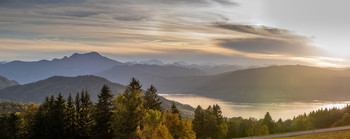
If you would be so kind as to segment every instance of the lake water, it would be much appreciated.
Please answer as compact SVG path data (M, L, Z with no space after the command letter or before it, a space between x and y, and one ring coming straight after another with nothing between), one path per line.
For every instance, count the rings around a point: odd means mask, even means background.
M158 94L170 100L173 100L184 104L188 104L195 108L199 105L206 109L209 105L218 104L221 108L224 116L229 117L236 117L240 116L244 118L254 117L258 119L263 118L266 112L270 112L271 115L274 120L278 120L280 117L284 120L291 119L295 116L306 113L307 114L312 111L323 108L334 108L332 107L342 108L349 104L350 104L350 101L338 101L334 102L326 101L316 101L318 100L307 102L301 102L269 103L235 103L227 102L217 99L208 98L190 94Z

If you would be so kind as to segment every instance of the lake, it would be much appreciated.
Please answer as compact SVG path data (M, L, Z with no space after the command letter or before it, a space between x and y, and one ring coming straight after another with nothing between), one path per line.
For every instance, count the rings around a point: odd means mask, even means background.
M236 117L240 116L244 118L254 117L258 119L263 118L266 112L270 112L271 115L274 120L278 120L280 117L284 120L291 119L295 116L306 113L307 114L312 111L323 108L334 108L332 107L342 108L346 106L350 101L320 101L316 100L307 102L301 102L269 103L238 103L226 102L218 99L214 99L200 96L191 94L158 94L170 100L173 100L181 103L190 105L195 108L201 104L202 108L206 108L210 105L215 104L219 104L222 110L224 116L229 117Z

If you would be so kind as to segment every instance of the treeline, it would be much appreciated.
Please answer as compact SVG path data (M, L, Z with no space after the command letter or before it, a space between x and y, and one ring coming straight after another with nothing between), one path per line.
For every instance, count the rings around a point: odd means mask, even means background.
M244 119L240 117L232 118L227 119L228 132L227 135L228 138L240 137L257 136L282 133L289 132L301 131L317 129L334 127L341 126L350 125L350 106L347 106L341 109L336 108L328 109L326 108L313 111L308 114L304 114L297 116L292 119L288 119L284 121L281 119L274 121L268 111L263 119L258 120L254 118Z
M164 138L175 138L192 139L197 137L192 129L192 123L190 119L181 117L177 108L174 103L171 109L165 110L161 105L160 98L157 94L157 90L154 86L150 86L145 93L142 93L141 86L138 80L133 78L127 87L124 92L114 97L109 87L105 85L98 96L98 102L94 104L91 100L88 92L84 91L77 93L74 99L71 94L66 100L61 94L57 96L46 97L42 104L38 105L33 103L28 105L24 112L9 113L0 115L0 138L90 138L97 138L106 139L110 138L125 139L130 139L139 138L143 139Z
M66 99L62 95L46 97L42 104L5 103L0 106L6 106L9 111L0 116L0 138L88 138L99 138L107 139L111 138L124 139L151 139L155 138L178 139L195 139L193 138L205 139L209 138L216 139L235 138L240 137L257 136L315 129L339 126L350 125L350 105L341 109L334 108L330 109L322 109L298 116L284 121L281 119L274 121L268 111L264 118L259 120L254 118L245 119L240 117L230 118L223 117L221 109L219 105L213 105L203 109L200 105L195 109L193 119L181 116L178 109L174 103L170 109L166 110L161 106L160 98L157 93L157 89L151 85L143 94L139 81L133 78L123 93L114 96L108 86L103 86L98 96L98 102L93 103L88 92L83 90L74 97L70 95ZM18 109L20 106L25 106L25 109ZM20 112L12 112L17 110Z

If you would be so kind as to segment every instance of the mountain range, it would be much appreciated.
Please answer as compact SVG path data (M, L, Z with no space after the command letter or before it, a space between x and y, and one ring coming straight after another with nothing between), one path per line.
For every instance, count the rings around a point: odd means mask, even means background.
M343 70L313 67L297 65L287 65L285 66L274 66L259 68L255 68L224 73L211 76L193 77L180 77L162 81L157 84L160 88L160 90L165 90L169 93L195 94L212 98L216 98L231 102L274 102L297 101L327 100L331 101L338 100L350 100L350 70L342 69Z
M260 67L245 69L239 66L231 65L221 65L216 68L212 65L191 65L184 63L164 64L163 62L155 60L132 63L128 62L124 63L113 60L103 56L95 52L83 54L76 53L69 57L65 57L61 59L55 59L50 61L46 60L31 62L16 61L0 64L0 74L8 79L0 78L0 84L4 89L0 90L0 97L4 99L24 101L28 98L35 96L35 92L43 91L57 93L60 91L67 93L74 93L86 88L96 93L103 84L99 84L94 88L87 88L93 86L93 83L76 86L78 88L63 90L66 86L60 86L58 81L53 84L59 87L52 86L47 88L41 87L43 81L59 80L58 76L66 76L79 79L80 75L94 75L93 78L100 78L95 82L105 82L109 80L113 82L119 83L119 90L130 81L130 77L135 77L140 80L143 85L143 89L148 88L150 84L155 85L159 92L165 94L195 94L207 97L220 99L231 102L268 102L289 101L312 100L350 100L350 87L348 84L350 81L350 70L346 69L334 69L295 65ZM43 98L38 95L36 100L29 100L38 102ZM27 95L25 90L31 90L33 94ZM8 80L15 80L24 85L19 85L14 81ZM225 71L230 69L235 69L226 73ZM77 84L82 81L70 82ZM68 80L64 80L60 82L68 82ZM225 67L227 69L219 71ZM209 73L208 73L211 69L215 69ZM30 89L35 87L37 90ZM118 90L118 87L113 89ZM16 97L17 95L22 97Z
M45 79L54 76L71 76L86 75L90 75L94 73L98 73L117 65L122 65L123 63L104 57L99 54L95 52L91 52L86 54L80 54L76 53L69 57L65 57L61 59L45 60L30 62L18 61L14 61L3 64L0 64L0 75L12 80L15 80L20 83L23 84L29 83Z
M177 66L169 65L164 66L158 65L138 64L133 65L115 66L109 69L99 73L95 74L95 75L103 77L114 82L117 82L123 84L127 84L132 77L134 77L144 84L144 87L148 87L152 84L156 84L160 81L170 78L177 77L198 76L202 76L206 75L205 73L198 69L194 68L189 68Z
M152 80L157 80L168 77L210 75L214 73L227 71L235 67L230 68L226 65L209 66L207 65L189 65L165 64L158 60L154 60L135 62L128 62L124 63L102 56L98 53L94 52L89 53L81 54L75 53L68 57L66 56L60 59L44 60L28 62L24 61L14 61L0 64L0 75L5 77L11 80L15 80L21 84L25 84L45 79L54 76L68 76L72 77L82 75L96 75L104 77L114 82L122 83L123 84L128 83L131 77L135 77L141 80L147 86L155 82Z

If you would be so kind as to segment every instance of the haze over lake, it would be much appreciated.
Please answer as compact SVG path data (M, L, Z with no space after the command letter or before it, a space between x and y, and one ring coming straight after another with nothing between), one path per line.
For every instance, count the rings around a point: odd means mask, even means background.
M320 101L316 100L312 101L299 101L289 102L267 103L236 103L226 102L218 99L214 99L200 96L192 94L159 94L162 96L170 100L177 101L184 104L188 104L195 108L200 104L202 108L206 108L210 105L219 104L223 112L223 115L227 117L237 117L242 116L240 117L246 118L253 117L258 119L263 118L266 112L270 112L271 115L274 120L278 120L280 117L284 120L289 119L293 119L293 117L301 114L308 113L314 110L327 108L328 109L335 107L338 108L342 108L346 106L350 103L350 101Z

